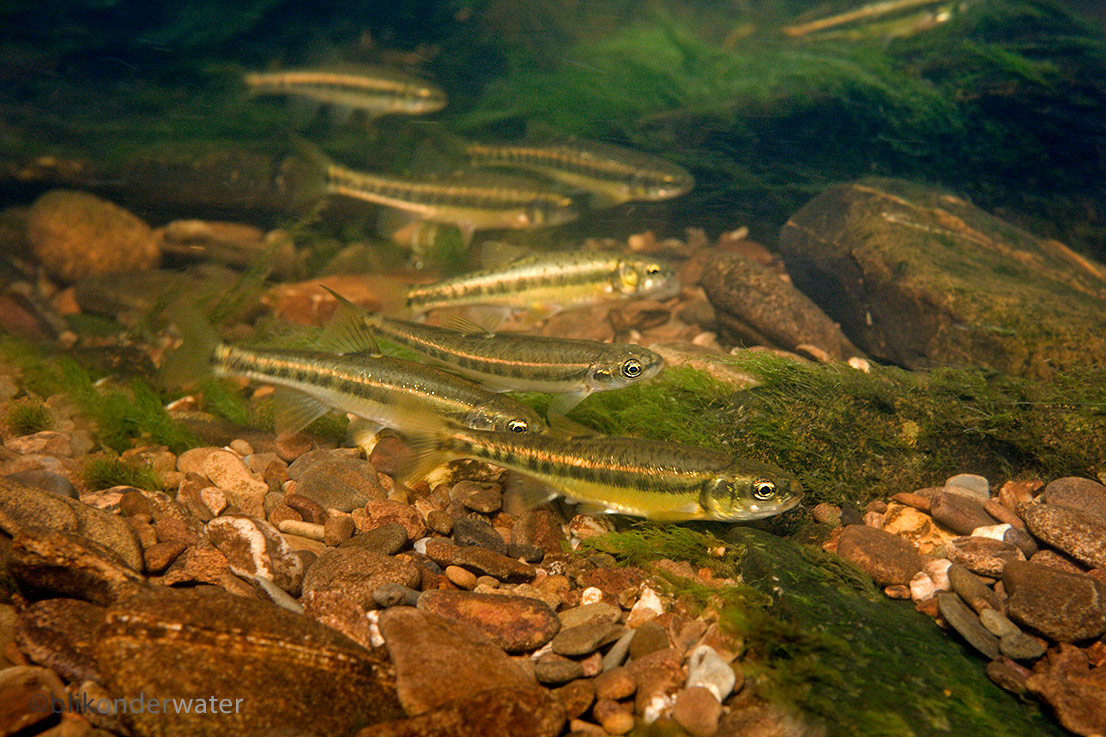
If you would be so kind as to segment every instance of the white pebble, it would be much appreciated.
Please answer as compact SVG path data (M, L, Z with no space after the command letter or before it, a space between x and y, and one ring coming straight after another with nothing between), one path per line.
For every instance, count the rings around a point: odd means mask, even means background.
M871 373L871 365L868 360L860 357L855 356L848 359L848 365L852 368L867 373Z
M1008 524L998 524L1000 525L984 526L972 529L971 536L976 537L976 536L994 539L1002 541L1007 531L1012 529L1012 525Z
M651 587L645 586L642 591L638 600L628 614L626 622L627 627L634 629L642 624L655 618L664 612L664 606L658 594Z
M926 572L934 583L937 591L949 591L951 588L947 572L952 563L948 558L938 558L927 562L924 567Z
M647 724L651 724L661 717L667 715L671 710L674 703L674 698L664 693L660 692L653 695L646 704L643 711L643 721Z
M924 572L918 572L911 580L909 586L912 600L916 602L926 601L935 595L937 588L932 578Z
M584 589L581 594L581 605L597 603L602 601L602 591L598 588L593 586Z
M378 626L380 610L373 610L366 613L370 628L370 644L374 647L381 647L385 645L385 640Z
M424 537L415 541L412 546L415 551L421 555L426 555L426 548L428 541L432 539L429 537Z
M530 658L535 661L540 659L543 656L548 653L552 653L553 649L552 642L549 642L531 654Z
M686 688L701 686L711 691L719 702L723 702L732 692L736 682L736 677L732 668L711 646L703 644L693 650L689 658Z

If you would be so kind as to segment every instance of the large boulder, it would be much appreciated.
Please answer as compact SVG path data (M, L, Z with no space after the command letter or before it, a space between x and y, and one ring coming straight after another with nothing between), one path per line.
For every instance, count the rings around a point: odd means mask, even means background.
M860 348L875 357L913 369L943 365L979 365L1022 375L1046 377L1072 367L1102 365L1106 360L1106 267L1055 241L1037 238L945 191L898 180L876 179L832 186L797 212L782 229L779 246L795 284L824 310Z

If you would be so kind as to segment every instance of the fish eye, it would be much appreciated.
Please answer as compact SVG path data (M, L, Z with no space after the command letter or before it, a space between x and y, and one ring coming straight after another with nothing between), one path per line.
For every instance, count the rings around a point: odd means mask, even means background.
M636 359L629 359L622 364L621 371L624 376L628 378L635 378L641 375L643 368L641 362Z
M757 500L765 501L774 497L776 492L776 485L772 481L764 479L758 479L753 483L752 488L753 495Z
M519 433L525 433L528 429L528 423L523 420L515 419L510 421L509 420L507 427L510 432Z

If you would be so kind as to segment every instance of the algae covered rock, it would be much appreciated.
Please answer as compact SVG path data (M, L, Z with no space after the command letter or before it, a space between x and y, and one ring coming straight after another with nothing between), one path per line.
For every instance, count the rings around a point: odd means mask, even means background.
M876 357L910 368L968 364L1042 378L1073 367L1101 365L1106 361L1106 267L1072 251L1059 242L1036 238L947 192L899 180L875 179L832 186L796 213L782 229L779 246L796 285L824 309L859 347Z
M67 282L73 282L87 275L126 271L140 271L155 267L160 259L160 247L149 226L139 218L125 209L90 194L71 190L53 190L40 197L32 206L28 215L26 236L34 254L51 274Z

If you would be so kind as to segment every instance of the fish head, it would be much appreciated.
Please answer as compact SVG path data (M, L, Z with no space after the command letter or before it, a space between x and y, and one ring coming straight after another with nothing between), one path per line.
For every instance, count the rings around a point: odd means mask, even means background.
M471 409L465 419L465 425L472 429L478 430L520 433L542 433L547 430L547 426L538 413L531 408L507 397L497 396L492 399Z
M629 187L629 193L632 199L657 201L670 199L683 195L694 187L694 180L690 173L681 167L672 164L660 171L641 171L630 180Z
M659 373L663 367L663 358L656 353L643 347L632 345L625 345L609 352L589 367L587 382L593 390L600 391L621 388L636 382L648 379Z
M443 91L431 85L413 86L408 93L402 99L400 106L403 113L415 115L435 112L444 108L447 103L447 97Z
M648 296L657 299L663 299L678 295L680 287L674 267L659 260L648 258L635 258L627 256L620 259L617 267L612 275L612 283L615 293L638 297Z
M793 476L773 466L738 460L728 469L709 480L704 486L700 496L700 504L712 519L727 521L739 521L755 519L776 515L795 506L803 496L802 486Z

